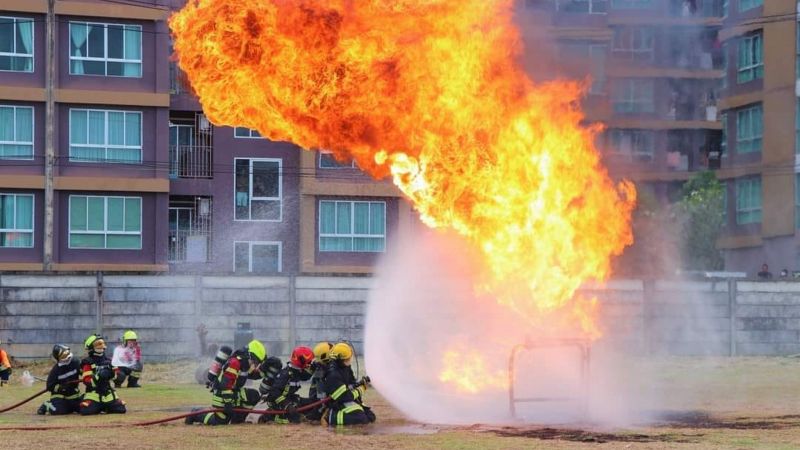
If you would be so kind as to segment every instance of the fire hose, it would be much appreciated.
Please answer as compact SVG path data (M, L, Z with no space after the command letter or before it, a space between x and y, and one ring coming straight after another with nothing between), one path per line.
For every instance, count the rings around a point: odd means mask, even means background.
M33 427L29 426L19 427L0 427L0 431L36 431L57 430L77 428L85 429L90 428L98 429L105 428L128 427L141 427L161 424L186 418L186 417L210 413L225 412L225 409L215 408L208 408L165 418L156 420L134 423L123 423L99 425L59 426L37 426ZM262 415L277 415L289 413L285 410L259 410L239 408L234 408L232 412ZM327 397L323 399L298 408L294 411L299 412L303 412L317 407L328 402L331 397ZM12 409L32 399L46 391L45 390L22 402L8 409Z
M26 403L49 391L45 388L29 397L15 404L5 408L0 409L0 414L1 414L14 409ZM71 384L76 384L80 383L80 380L75 380L64 383L68 385Z

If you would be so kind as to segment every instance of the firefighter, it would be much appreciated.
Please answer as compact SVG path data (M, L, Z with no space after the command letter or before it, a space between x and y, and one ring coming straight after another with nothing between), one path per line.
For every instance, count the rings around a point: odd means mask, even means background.
M50 399L44 402L36 412L40 415L44 415L48 412L52 415L61 415L79 412L82 395L79 388L79 384L81 373L81 364L73 355L69 347L65 345L55 344L52 350L52 355L56 362L49 373L46 382L46 388L51 394Z
M371 409L363 404L363 397L370 382L368 377L364 377L360 381L356 381L351 366L353 351L347 343L336 343L330 351L330 362L326 370L322 384L326 393L330 398L325 418L330 426L339 426L372 423L377 419Z
M0 387L3 387L9 380L9 378L12 373L12 368L11 364L9 360L8 353L4 349L0 348ZM0 345L2 345L2 341L0 341Z
M261 400L258 390L243 387L248 379L257 379L261 377L260 365L266 360L267 353L263 344L257 340L253 340L246 346L233 352L221 369L217 378L212 384L212 407L223 411L190 416L185 419L186 424L202 423L208 425L220 425L244 422L247 413L234 412L234 408L251 409Z
M266 401L271 409L287 410L287 414L277 415L262 415L259 419L259 423L270 421L283 424L288 423L299 423L301 416L296 409L310 403L309 399L301 397L298 393L301 382L308 381L312 375L310 368L314 358L312 348L300 346L293 350L290 360L287 364L277 375L269 390L260 392L266 396Z
M326 397L322 382L326 370L330 360L330 352L333 347L331 342L324 341L317 344L313 349L314 359L311 368L312 375L309 390L309 399L316 402ZM323 404L306 412L306 418L310 421L319 421L323 416L326 406Z
M116 346L112 358L112 364L117 374L114 380L114 385L117 389L121 387L126 378L128 379L127 388L138 388L142 386L137 382L141 376L141 372L143 367L142 362L141 348L138 342L138 335L132 330L128 330L123 333L121 340L121 345Z
M122 414L126 413L125 403L119 399L112 385L112 381L116 375L109 358L105 355L106 345L104 337L98 334L93 334L86 339L84 345L89 355L81 361L82 373L82 380L86 387L86 391L80 404L79 411L81 415L94 415L102 412Z

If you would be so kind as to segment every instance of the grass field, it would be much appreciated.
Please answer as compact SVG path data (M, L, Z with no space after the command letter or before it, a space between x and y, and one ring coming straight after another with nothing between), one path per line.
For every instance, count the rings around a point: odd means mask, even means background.
M800 360L793 358L743 358L729 359L671 358L642 362L656 378L653 382L661 386L663 419L660 423L623 428L605 428L594 425L549 427L532 425L510 427L481 425L447 426L415 423L408 420L384 401L374 390L368 392L368 399L380 419L374 425L339 431L308 424L292 426L246 424L223 427L184 426L182 421L149 427L81 428L86 425L135 423L180 414L195 406L207 406L209 396L204 387L191 383L195 362L146 365L142 389L119 389L120 396L128 403L129 413L123 416L69 417L36 416L34 412L43 397L0 416L0 428L12 426L75 426L66 430L38 431L2 431L3 448L124 448L128 449L173 448L270 448L315 449L338 448L371 449L402 448L425 449L667 449L800 449ZM17 382L22 371L18 369L15 382L0 390L0 407L14 403L43 388L39 381L32 387L25 387ZM47 368L43 364L29 368L34 375L43 376Z

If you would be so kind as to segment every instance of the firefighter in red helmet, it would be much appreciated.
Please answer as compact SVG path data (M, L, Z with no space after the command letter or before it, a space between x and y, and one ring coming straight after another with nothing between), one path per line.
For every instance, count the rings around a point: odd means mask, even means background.
M295 410L300 407L308 404L312 401L297 394L301 386L301 382L307 381L312 377L311 365L314 359L314 354L311 348L304 346L299 346L293 350L289 362L276 376L268 392L262 392L270 409L287 410L286 414L275 416L262 415L258 423L263 423L271 420L277 423L300 423L301 415Z

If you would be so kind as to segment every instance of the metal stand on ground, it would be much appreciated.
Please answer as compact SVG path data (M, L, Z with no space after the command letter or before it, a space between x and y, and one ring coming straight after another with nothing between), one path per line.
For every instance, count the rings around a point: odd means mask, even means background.
M516 403L547 402L581 402L581 413L585 418L588 412L590 353L590 341L582 338L556 338L532 339L528 338L526 342L513 347L510 356L508 370L509 400L509 409L512 417L516 419ZM553 349L558 348L573 348L577 350L580 361L580 395L576 397L549 397L545 396L537 397L526 397L516 398L515 390L516 373L515 369L517 356L522 350Z

